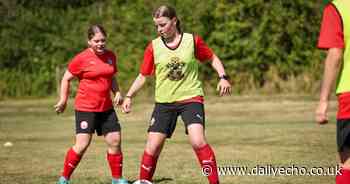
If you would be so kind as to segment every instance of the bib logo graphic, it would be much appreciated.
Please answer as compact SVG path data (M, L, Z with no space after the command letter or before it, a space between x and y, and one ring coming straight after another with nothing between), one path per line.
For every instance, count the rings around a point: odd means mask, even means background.
M85 121L81 121L80 123L80 127L81 129L85 129L88 128L88 123Z
M177 57L173 57L169 60L171 61L165 66L171 71L168 72L167 77L169 80L176 81L181 80L184 76L182 69L185 64L179 60L181 59Z

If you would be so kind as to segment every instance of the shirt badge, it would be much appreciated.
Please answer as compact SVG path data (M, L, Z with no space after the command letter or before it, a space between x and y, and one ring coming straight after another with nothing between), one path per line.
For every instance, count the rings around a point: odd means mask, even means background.
M184 76L184 69L185 63L181 62L180 58L178 57L174 57L170 58L170 62L165 66L169 69L168 75L167 73L167 78L171 80L172 81L177 81L181 80Z

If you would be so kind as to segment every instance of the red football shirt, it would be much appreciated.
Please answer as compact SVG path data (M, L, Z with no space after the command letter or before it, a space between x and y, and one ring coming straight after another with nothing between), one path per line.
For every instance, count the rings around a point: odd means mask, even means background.
M212 58L214 54L212 50L211 50L200 36L196 35L194 36L195 44L195 57L202 63L209 61L212 61ZM153 42L149 43L144 53L144 57L143 62L141 66L140 73L145 76L149 76L154 75L155 71L155 67L154 60L152 43ZM203 104L204 100L203 96L197 96L190 99L188 99L177 102L180 103L199 102Z
M116 62L116 57L113 52L107 51L101 55L96 55L92 50L88 48L83 51L74 57L70 62L68 66L68 70L75 76L79 79L79 85L76 97L75 98L75 109L80 111L95 112L102 112L110 109L113 107L111 98L110 93L112 86L112 80L114 75L117 71Z
M340 48L345 48L344 34L343 29L343 24L342 19L339 13L336 8L333 4L329 3L325 8L324 10L321 27L318 43L317 47L321 49ZM350 93L346 92L338 95L338 108L337 119L345 119L350 118L350 106L348 105L350 101Z

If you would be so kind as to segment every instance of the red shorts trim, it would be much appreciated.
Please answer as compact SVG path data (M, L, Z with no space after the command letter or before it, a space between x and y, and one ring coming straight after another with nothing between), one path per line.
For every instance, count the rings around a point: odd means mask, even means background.
M204 101L204 97L202 96L197 96L187 99L175 102L178 103L194 103L192 102L202 103L203 105Z

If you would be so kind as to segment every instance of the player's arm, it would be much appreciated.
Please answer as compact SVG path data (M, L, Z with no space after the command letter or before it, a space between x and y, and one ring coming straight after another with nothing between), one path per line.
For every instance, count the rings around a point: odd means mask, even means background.
M63 77L61 81L60 90L60 98L58 102L54 107L56 112L58 113L62 113L65 110L69 94L70 85L70 81L74 78L74 75L72 74L67 70L66 70Z
M119 85L116 77L113 77L112 80L112 90L113 94L120 92Z
M215 69L219 76L219 80L220 80L217 86L217 91L219 91L220 96L229 95L231 94L231 85L227 77L225 72L224 67L220 59L214 54L213 53L212 59L211 66Z
M224 67L221 61L208 46L204 41L199 35L194 35L195 45L195 53L196 59L197 59L202 63L204 63L209 61L211 62L211 66L215 69L219 76L220 80L217 86L217 89L221 95L219 96L228 95L231 93L231 86L229 82L225 72Z
M121 94L118 82L116 77L113 77L112 80L112 91L114 95L113 103L116 105L121 105L121 104L123 100L123 98Z
M343 53L343 49L339 48L329 48L327 52L327 56L325 60L324 68L323 77L320 94L320 98L318 106L316 110L316 122L320 124L323 124L328 122L327 112L329 103L329 98L334 82L335 81L338 74L338 72L341 66L341 62Z
M123 106L123 110L125 113L129 113L131 110L131 100L134 95L138 92L145 83L146 81L146 77L140 73L135 80L128 91L125 97L125 99L122 106Z
M140 69L140 73L135 80L128 91L126 95L122 106L123 108L123 112L128 113L131 111L131 100L134 95L135 97L135 95L145 83L146 81L146 76L150 76L154 75L155 69L155 68L152 43L149 43L145 50L144 55L143 62Z

